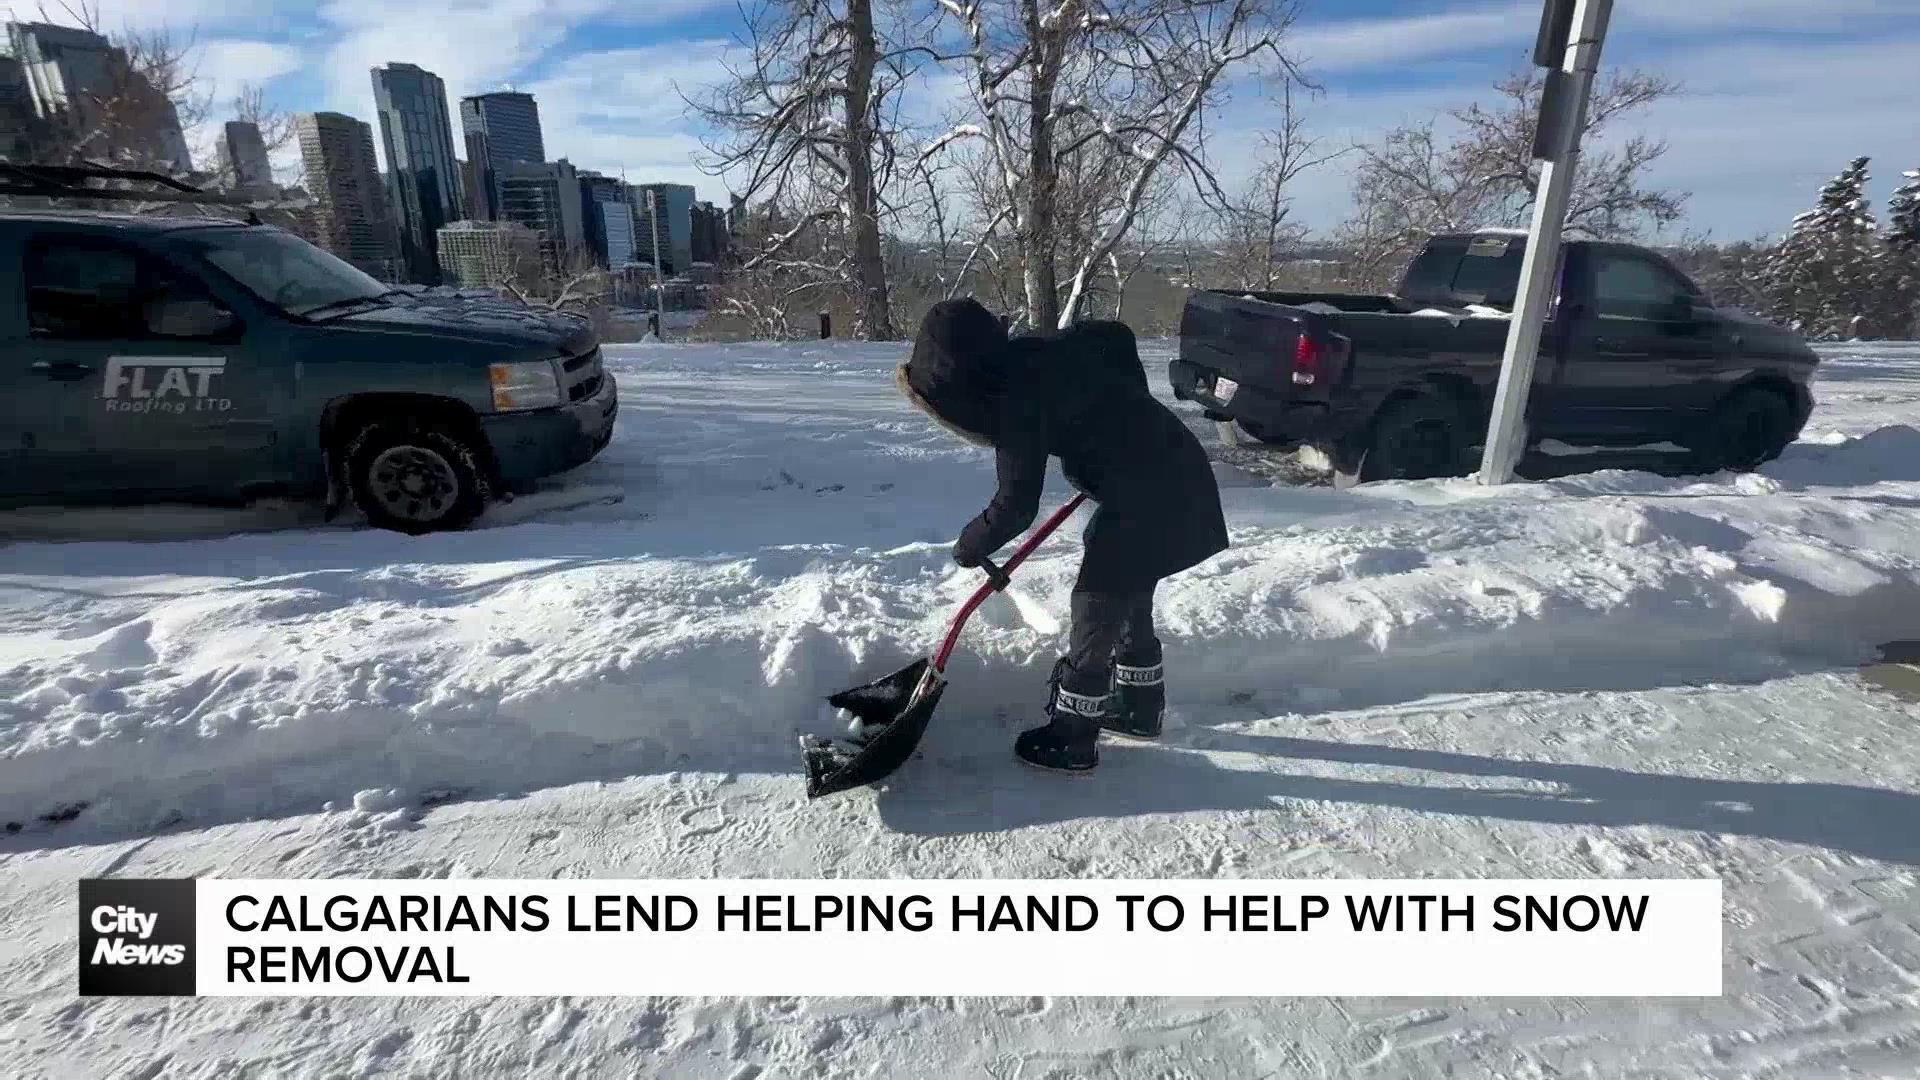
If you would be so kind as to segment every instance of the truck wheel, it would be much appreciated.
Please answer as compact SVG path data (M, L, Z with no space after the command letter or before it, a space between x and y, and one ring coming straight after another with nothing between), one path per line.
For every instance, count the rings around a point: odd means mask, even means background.
M1778 456L1793 437L1793 406L1783 395L1774 390L1756 387L1737 392L1712 413L1694 447L1700 466L1709 471L1749 472Z
M1422 393L1389 402L1377 416L1357 460L1336 458L1335 487L1349 487L1356 483L1393 479L1426 479L1461 475L1464 453L1462 418L1456 405L1432 393Z
M389 420L372 422L360 430L349 443L345 455L348 482L355 502L374 526L414 535L464 528L484 510L485 491L474 452L467 440L439 425L413 420Z

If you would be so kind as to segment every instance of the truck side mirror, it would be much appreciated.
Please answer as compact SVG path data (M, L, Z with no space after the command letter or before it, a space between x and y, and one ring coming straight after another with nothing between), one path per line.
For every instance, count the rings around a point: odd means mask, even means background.
M238 324L236 317L212 300L197 298L169 298L156 301L148 305L146 313L147 331L153 335L172 338L205 339L217 338L232 331Z

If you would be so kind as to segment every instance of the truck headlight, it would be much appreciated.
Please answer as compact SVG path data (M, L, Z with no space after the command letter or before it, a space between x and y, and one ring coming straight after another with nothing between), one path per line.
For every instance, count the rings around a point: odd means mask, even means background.
M543 360L515 363L499 363L490 365L489 372L493 406L497 411L517 411L552 407L561 404L562 397L557 373L553 362Z

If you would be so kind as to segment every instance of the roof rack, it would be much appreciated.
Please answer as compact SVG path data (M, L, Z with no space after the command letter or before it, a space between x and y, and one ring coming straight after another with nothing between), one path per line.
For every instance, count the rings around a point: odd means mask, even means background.
M54 199L86 199L197 204L260 209L296 208L306 204L300 200L203 191L173 177L146 170L115 168L97 165L48 165L0 161L0 195L39 197ZM116 180L138 182L146 187L108 187L89 184L89 180Z

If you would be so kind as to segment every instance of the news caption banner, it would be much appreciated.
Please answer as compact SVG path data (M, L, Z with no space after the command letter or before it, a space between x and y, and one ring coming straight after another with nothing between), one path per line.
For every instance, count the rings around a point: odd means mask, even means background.
M81 995L378 996L714 995L1445 996L1718 996L1722 986L1722 887L1718 880L682 880L253 880L207 879L87 879L79 883L79 987Z

